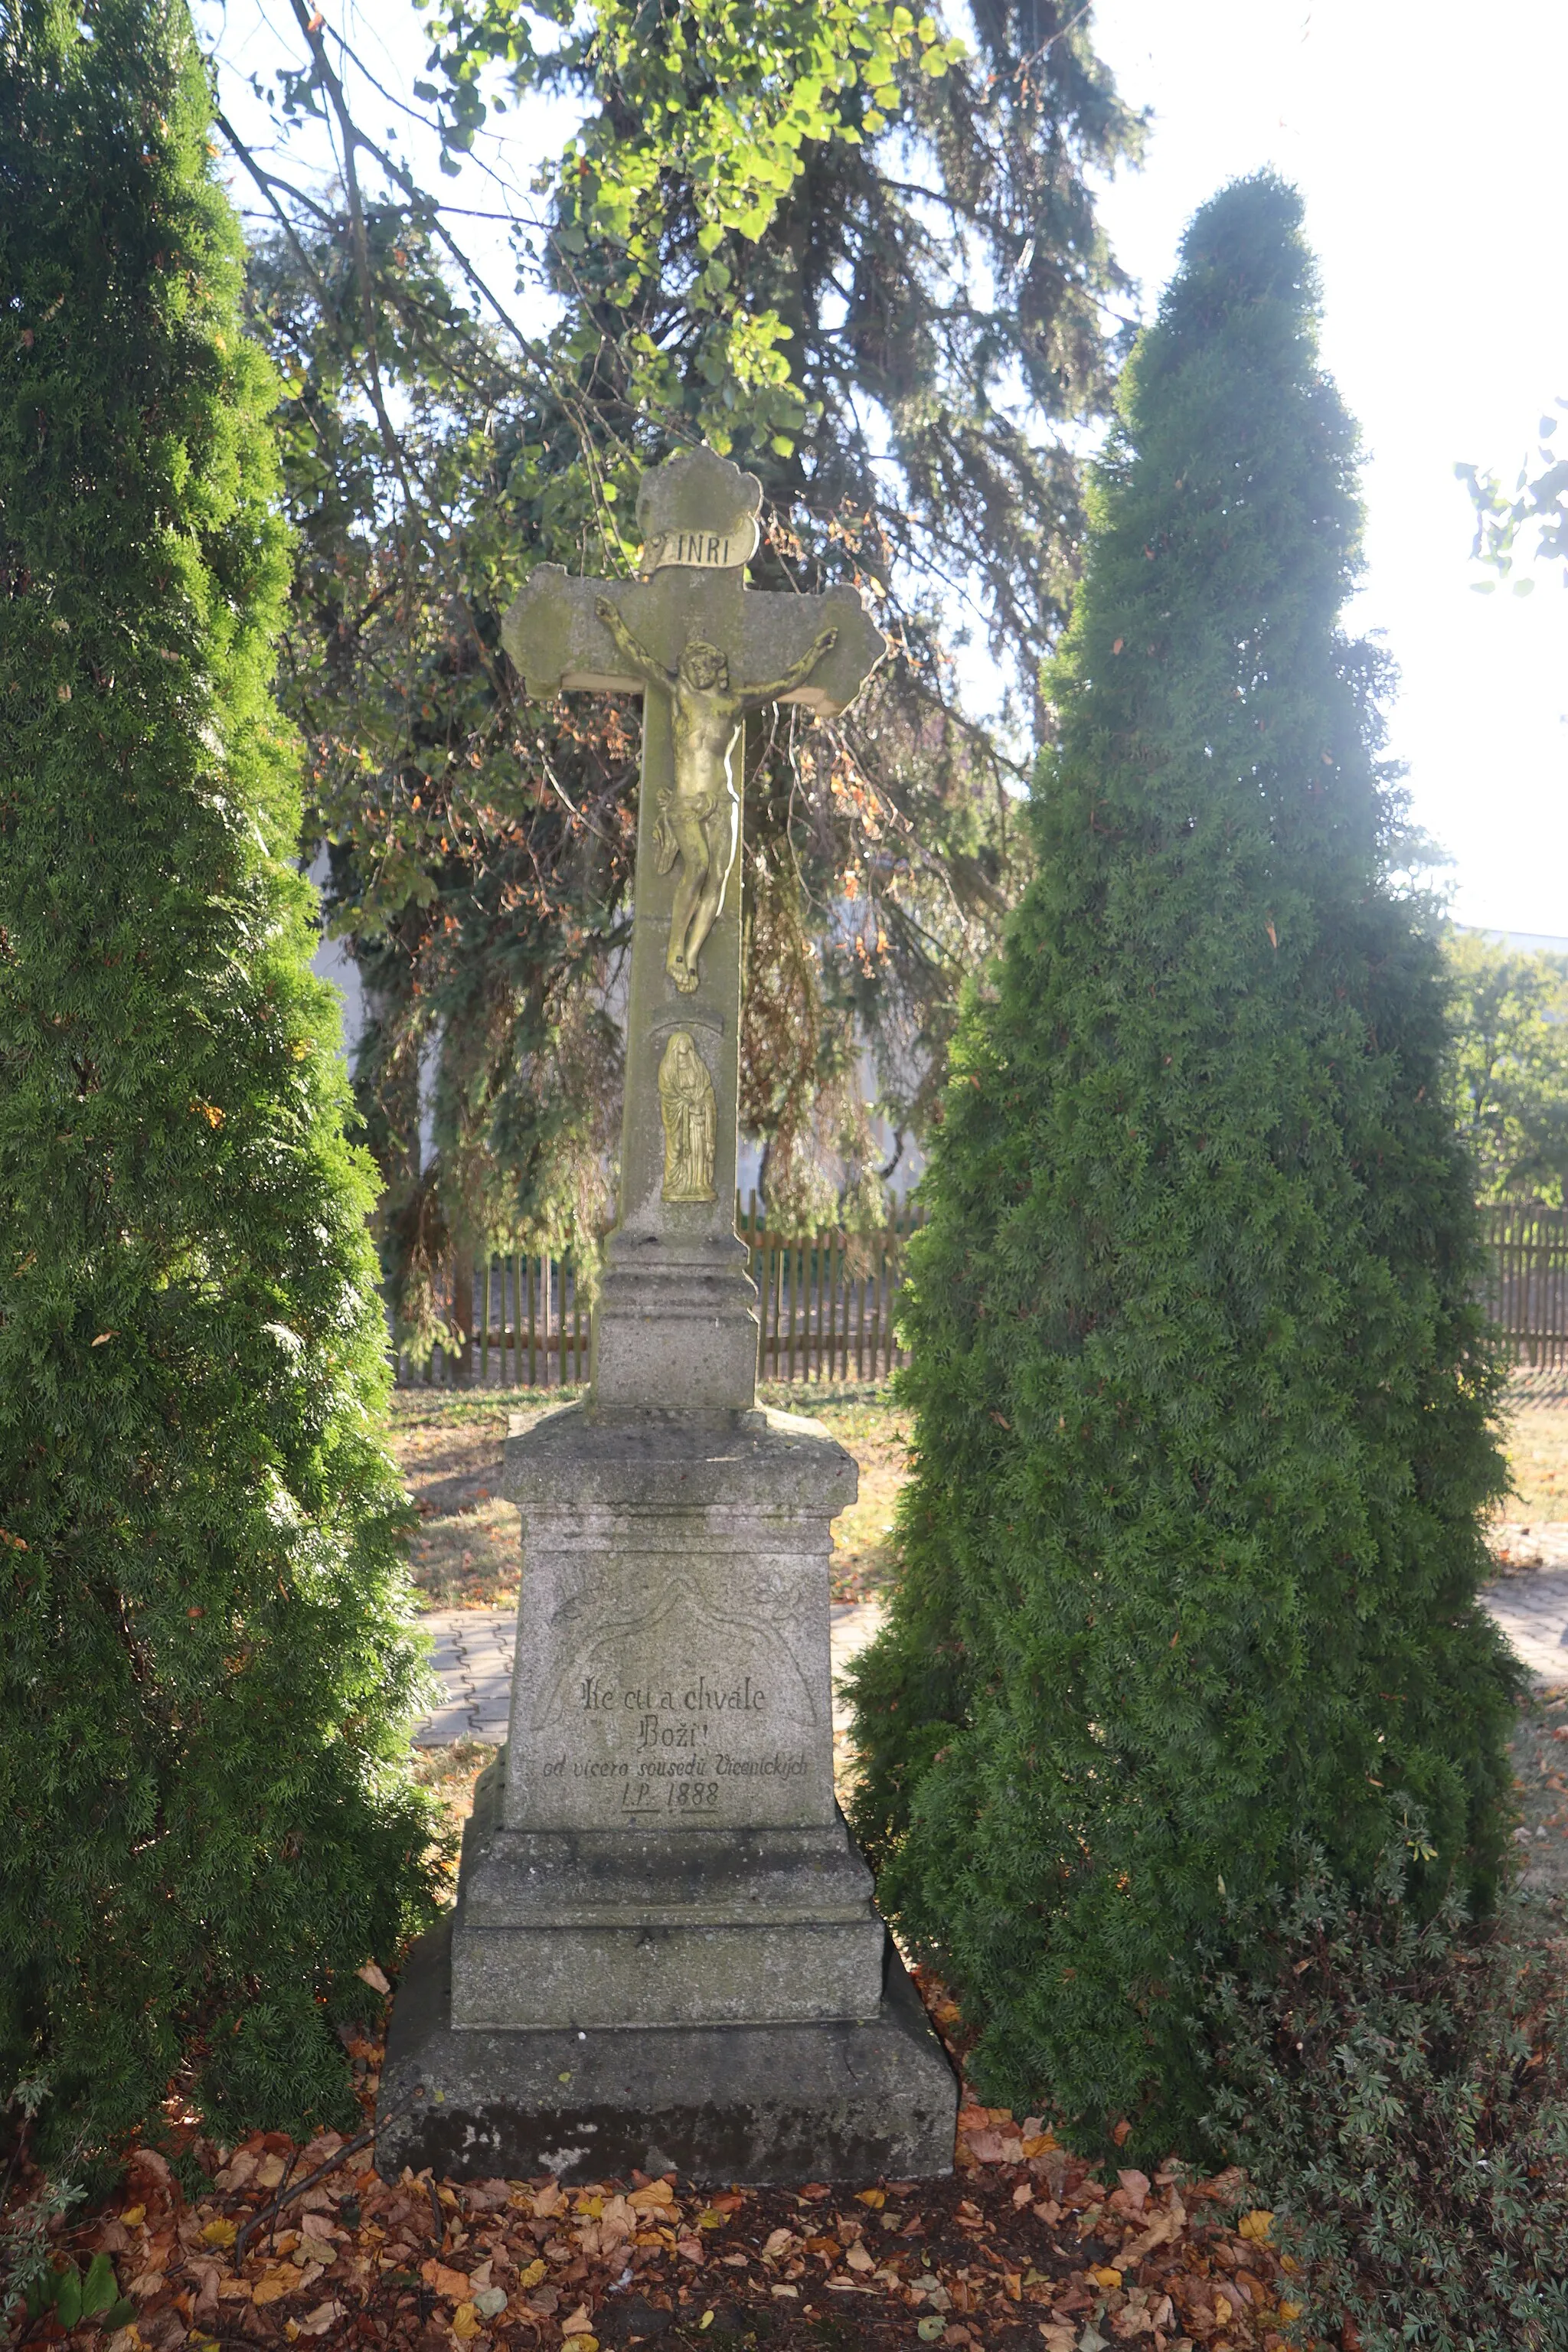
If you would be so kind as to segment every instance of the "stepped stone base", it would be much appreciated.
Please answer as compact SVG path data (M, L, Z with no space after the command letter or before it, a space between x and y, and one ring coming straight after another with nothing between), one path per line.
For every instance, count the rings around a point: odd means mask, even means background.
M936 2177L951 2172L959 2086L890 1939L887 1942L883 1995L876 2015L865 2021L544 2030L454 2028L451 2021L450 1925L429 1933L414 1947L395 2004L379 2096L384 2122L375 2157L384 2178L395 2179L405 2165L456 2178L559 2176L571 2182L668 2170L699 2182L765 2183Z
M519 1832L503 1822L506 1752L481 1775L465 1835L451 1956L452 2020L457 2028L621 2027L873 2019L882 2000L885 1930L873 1907L871 1877L840 1816L828 1827L738 1830Z

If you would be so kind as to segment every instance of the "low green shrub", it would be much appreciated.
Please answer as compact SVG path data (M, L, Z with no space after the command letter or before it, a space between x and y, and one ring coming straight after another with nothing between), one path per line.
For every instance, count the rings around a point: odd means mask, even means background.
M1302 2333L1338 2333L1348 2317L1364 2352L1563 2352L1568 2338L1568 2008L1562 1953L1546 1943L1526 1902L1510 1895L1487 1925L1468 1923L1456 1899L1422 1922L1405 1899L1405 1853L1391 1848L1368 1898L1353 1905L1316 1854L1269 1933L1239 1937L1265 1957L1257 1970L1213 1978L1206 2031L1216 2040L1215 2095L1207 2129L1246 2166L1258 2190L1279 2208L1311 2285Z

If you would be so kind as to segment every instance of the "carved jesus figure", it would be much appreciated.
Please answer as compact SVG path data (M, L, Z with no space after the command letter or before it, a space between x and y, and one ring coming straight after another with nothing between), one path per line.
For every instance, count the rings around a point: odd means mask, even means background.
M700 637L687 641L674 672L654 657L631 632L613 602L600 596L595 608L629 667L672 697L673 783L660 792L654 835L659 873L664 874L679 859L665 970L679 991L689 994L699 987L699 958L722 901L738 837L739 799L731 772L731 755L742 716L800 688L838 639L832 626L820 632L804 656L773 680L731 687L726 655Z

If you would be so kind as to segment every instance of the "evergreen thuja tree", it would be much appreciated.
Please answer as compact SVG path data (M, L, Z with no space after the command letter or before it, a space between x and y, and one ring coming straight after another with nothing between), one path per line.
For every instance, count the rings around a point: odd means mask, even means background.
M1090 2138L1128 2119L1133 2148L1192 2147L1212 2092L1203 1991L1206 1958L1234 1963L1312 1847L1351 1895L1369 1888L1392 1841L1403 1846L1409 1898L1425 1913L1450 1885L1484 1901L1500 1865L1510 1667L1476 1595L1486 1565L1479 1516L1503 1482L1490 1428L1500 1381L1478 1307L1470 1170L1450 1130L1444 1089L1445 1013L1436 940L1394 884L1401 803L1378 756L1377 662L1338 622L1359 562L1354 430L1317 360L1314 278L1293 193L1268 177L1231 186L1195 217L1177 276L1126 374L1072 629L1048 682L1059 720L1032 806L1039 865L994 973L967 1006L926 1192L931 1221L906 1293L916 1465L900 1513L905 1579L857 1681L865 1772L857 1811L891 1915L954 1985L979 2032L973 2079L1019 2106L1047 2096Z
M348 1144L331 993L310 976L312 896L290 864L300 820L297 759L268 697L289 553L276 509L272 373L241 330L238 230L210 168L208 87L181 0L21 0L0 36L0 2071L47 2078L54 2142L102 2142L153 2115L178 2068L219 2124L285 2124L345 2108L349 2089L332 2024L369 1997L353 1974L428 1907L426 1809L400 1760L416 1663L400 1612L402 1498L376 1431L385 1354L365 1224L368 1164Z

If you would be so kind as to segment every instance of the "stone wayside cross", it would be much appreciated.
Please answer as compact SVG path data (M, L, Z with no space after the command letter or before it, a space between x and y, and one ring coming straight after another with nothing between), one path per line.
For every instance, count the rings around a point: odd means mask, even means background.
M745 712L781 698L841 710L881 656L883 642L851 589L817 598L747 591L742 573L757 542L758 483L710 452L673 457L643 482L644 579L610 583L538 570L503 624L506 646L535 694L578 687L641 692L645 717L619 1209L596 1313L590 1393L508 1438L502 1485L522 1521L519 1611L508 1744L475 1789L453 1919L416 1946L400 1986L382 2075L377 2164L510 2178L670 2172L721 2181L900 2178L950 2169L958 2086L874 1907L872 1879L835 1801L829 1633L832 1519L856 1497L857 1465L817 1422L755 1407L756 1299L734 1223L741 977L740 750Z
M645 478L637 503L645 576L636 583L573 578L552 564L534 572L502 624L505 646L535 697L576 688L638 693L645 704L618 1224L610 1240L594 1341L593 1393L597 1412L656 1408L726 1412L752 1407L757 1337L753 1290L734 1227L741 987L740 768L746 713L786 700L831 717L848 705L884 653L884 641L852 587L816 596L747 590L743 572L758 543L759 482L702 448L675 457Z

